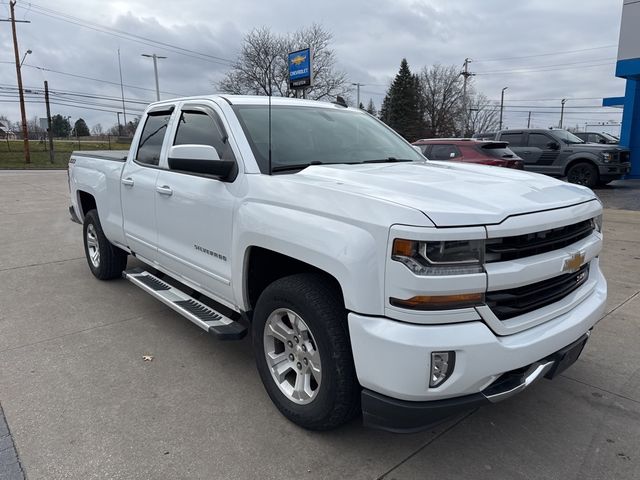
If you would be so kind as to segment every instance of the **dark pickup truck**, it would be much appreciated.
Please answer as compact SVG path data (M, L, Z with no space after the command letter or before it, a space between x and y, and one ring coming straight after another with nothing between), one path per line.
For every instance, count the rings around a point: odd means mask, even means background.
M615 145L610 145L586 143L581 139L569 132L561 129L514 129L474 135L477 138L499 140L509 142L509 148L524 160L524 169L530 171L557 177L566 177L569 182L583 185L592 188L598 185L604 185L614 180L619 179L630 171L629 150Z

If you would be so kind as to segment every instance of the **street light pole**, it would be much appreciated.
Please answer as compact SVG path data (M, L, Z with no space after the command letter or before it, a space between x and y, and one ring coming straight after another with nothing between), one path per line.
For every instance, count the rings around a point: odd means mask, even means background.
M160 99L159 82L158 75L157 60L160 59L164 59L168 58L164 56L160 56L154 53L152 54L142 54L143 57L153 58L154 72L155 77L156 93L157 101L161 100Z
M352 83L353 86L356 86L357 90L357 101L356 108L360 109L360 87L365 85L361 83Z
M502 130L503 122L503 118L504 98L504 93L507 88L508 90L508 87L503 87L501 93L501 98L500 113L499 126L499 130Z
M561 102L561 113L559 125L559 128L563 128L563 120L564 106L566 102L567 99L562 99Z

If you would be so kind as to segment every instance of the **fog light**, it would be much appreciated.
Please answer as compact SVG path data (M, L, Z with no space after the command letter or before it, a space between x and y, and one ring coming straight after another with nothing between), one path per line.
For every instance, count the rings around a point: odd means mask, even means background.
M455 364L455 351L445 351L443 352L431 352L431 367L429 383L429 387L434 388L439 386L445 382L453 372Z

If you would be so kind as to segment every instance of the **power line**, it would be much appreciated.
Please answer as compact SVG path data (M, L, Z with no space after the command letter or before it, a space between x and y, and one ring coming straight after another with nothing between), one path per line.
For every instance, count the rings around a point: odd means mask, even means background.
M102 83L114 85L119 87L121 83L100 79L94 78L78 74L74 74L51 69L44 67L37 66L29 64L24 64L23 66L34 68L39 70L82 79L94 81ZM124 86L128 88L141 90L146 91L154 92L156 90L138 86L124 84ZM166 93L170 95L179 96L185 96L179 93L163 91L160 93Z
M233 65L233 60L228 59L182 47L165 42L163 42L131 33L111 27L109 27L59 11L41 6L33 3L28 4L34 13L96 31L123 39L149 46L155 46L159 45L172 52L192 58L228 66Z
M594 47L585 48L581 49L552 52L540 54L521 56L510 57L494 58L482 60L474 60L478 63L481 63L497 61L510 60L532 58L547 56L561 55L589 51L611 48L616 48L619 46L616 44Z
M557 67L562 67L575 65L590 64L594 64L600 62L614 62L617 60L615 58L608 57L602 58L585 60L569 63L565 62L558 64L542 65L538 65L518 67L513 67L508 70L504 70L481 72L484 73L501 73L505 71L512 71L524 69L527 70L539 69L543 69Z
M593 64L591 65L586 65L565 67L553 68L542 68L538 69L536 68L513 70L509 70L486 72L478 72L477 75L494 75L498 74L502 75L507 74L530 73L541 72L578 69L598 67L607 65L608 66L616 64L615 60L610 62Z

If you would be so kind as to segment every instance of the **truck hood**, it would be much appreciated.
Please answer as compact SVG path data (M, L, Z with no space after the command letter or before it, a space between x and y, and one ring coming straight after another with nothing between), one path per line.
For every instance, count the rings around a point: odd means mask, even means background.
M597 197L587 188L563 182L543 175L503 168L469 164L429 161L425 162L311 166L288 178L292 181L306 184L312 187L323 187L375 198L420 210L438 227L498 224L510 216L565 207L593 200Z
M595 154L602 152L609 151L630 151L627 148L621 147L617 144L610 144L588 143L581 143L579 144L573 144L565 145L565 150L584 151L591 152Z

